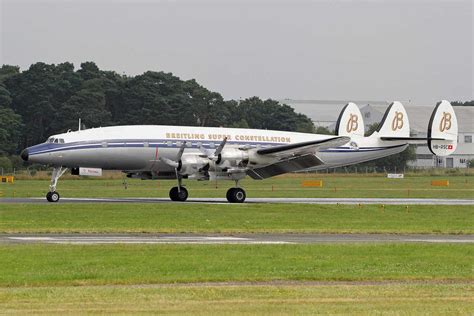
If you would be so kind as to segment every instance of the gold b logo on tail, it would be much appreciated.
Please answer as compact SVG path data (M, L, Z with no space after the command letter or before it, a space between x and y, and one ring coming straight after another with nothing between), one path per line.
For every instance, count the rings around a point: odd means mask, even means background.
M443 116L440 122L440 124L439 128L440 132L444 132L445 130L449 130L451 127L451 120L452 116L451 113L447 112L443 112Z
M358 129L358 116L354 114L350 114L350 116L346 126L346 131L349 133Z
M403 127L403 120L404 116L402 112L400 112L396 111L392 122L392 126L391 126L393 131L397 130L398 129L402 129Z

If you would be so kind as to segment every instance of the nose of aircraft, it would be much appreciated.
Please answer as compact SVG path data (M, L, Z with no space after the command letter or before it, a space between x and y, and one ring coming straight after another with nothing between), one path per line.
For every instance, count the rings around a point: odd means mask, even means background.
M20 155L21 157L24 161L28 161L29 155L29 153L27 149L24 149L21 153Z

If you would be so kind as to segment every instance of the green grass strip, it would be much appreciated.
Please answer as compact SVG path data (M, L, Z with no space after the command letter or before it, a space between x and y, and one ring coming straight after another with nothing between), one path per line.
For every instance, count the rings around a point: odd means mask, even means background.
M129 314L214 315L313 315L317 314L372 315L469 315L474 311L474 301L472 297L472 286L465 284L417 285L397 284L393 285L339 285L317 286L292 285L254 286L210 286L148 287L60 287L0 289L0 310L6 314L43 314L52 315L77 314Z
M194 282L295 280L472 280L473 246L469 245L455 244L400 244L276 245L97 245L53 245L38 244L34 245L0 245L0 287L23 286L139 284Z
M349 197L390 198L451 198L474 199L474 178L467 176L408 176L403 179L389 179L383 176L378 177L370 176L351 176L319 174L302 175L290 175L258 181L247 178L241 182L242 187L246 189L248 197L278 197L282 198L295 197L318 197L341 198ZM155 197L168 198L169 189L177 184L175 180L162 180L146 181L135 179L105 179L101 178L93 179L76 178L76 180L68 179L60 179L57 190L64 197L85 197L92 198L115 197ZM49 180L18 180L13 184L0 184L0 197L45 197L49 187ZM225 198L227 189L233 186L233 182L227 181L216 182L185 180L184 182L189 191L190 197L214 197ZM323 188L304 188L301 183L305 180L323 180ZM449 187L438 187L430 185L432 180L444 180L449 180Z
M141 232L150 233L259 233L263 232L280 233L290 232L299 233L412 233L469 234L474 232L474 208L470 206L406 206L387 205L383 208L378 205L319 205L273 204L213 205L180 203L176 204L60 204L0 204L0 232L7 233L74 233L79 232L100 233L104 232L111 233Z

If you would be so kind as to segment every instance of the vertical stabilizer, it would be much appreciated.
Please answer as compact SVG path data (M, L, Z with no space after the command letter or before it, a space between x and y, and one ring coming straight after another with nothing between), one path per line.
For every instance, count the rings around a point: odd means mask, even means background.
M342 110L338 118L335 129L336 135L341 136L357 136L364 137L364 124L363 120L362 115L358 107L355 103L349 102Z
M403 105L399 101L395 101L390 104L385 113L382 120L377 129L378 135L380 137L410 137L410 127L407 113Z
M457 120L454 110L450 102L443 100L437 104L431 116L428 127L428 146L433 154L440 156L446 156L452 154L455 150L457 146L458 127Z

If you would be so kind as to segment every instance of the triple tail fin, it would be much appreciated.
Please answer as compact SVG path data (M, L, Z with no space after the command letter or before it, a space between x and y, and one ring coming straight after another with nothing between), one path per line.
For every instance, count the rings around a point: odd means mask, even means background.
M357 136L364 137L364 123L361 112L358 107L355 103L350 102L345 105L340 114L337 121L335 131L337 136Z

